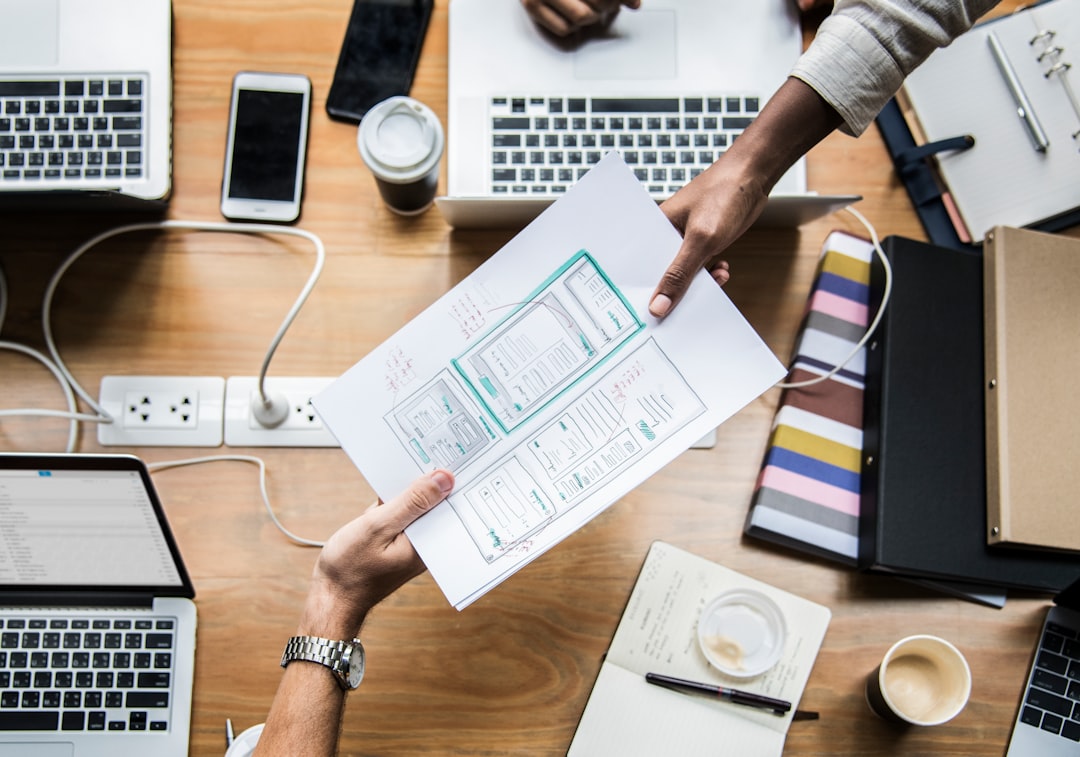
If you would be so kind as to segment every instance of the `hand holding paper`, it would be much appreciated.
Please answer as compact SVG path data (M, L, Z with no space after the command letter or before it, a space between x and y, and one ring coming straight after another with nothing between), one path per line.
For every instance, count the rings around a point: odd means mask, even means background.
M780 379L785 371L711 278L701 271L680 306L661 323L648 314L648 297L681 243L678 234L616 154L612 152L572 189L477 270L318 395L313 402L324 421L380 496L392 496L422 471L443 467L453 471L458 485L446 501L408 528L407 534L450 602L459 610L586 523Z

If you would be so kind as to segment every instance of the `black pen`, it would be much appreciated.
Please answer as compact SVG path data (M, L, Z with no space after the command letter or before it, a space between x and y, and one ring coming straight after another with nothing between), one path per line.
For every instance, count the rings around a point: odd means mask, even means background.
M776 715L785 715L792 707L791 702L772 698L757 694L717 685L697 682L671 677L655 673L646 673L646 682L679 691L712 695L734 703L773 711Z

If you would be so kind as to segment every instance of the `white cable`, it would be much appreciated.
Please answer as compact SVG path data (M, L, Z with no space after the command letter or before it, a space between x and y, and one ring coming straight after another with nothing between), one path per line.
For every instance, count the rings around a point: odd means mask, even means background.
M863 335L846 358L826 373L811 379L799 382L782 382L774 385L780 389L803 388L826 381L836 374L863 349L878 327L883 316L891 295L892 283L892 271L891 266L881 246L875 229L865 217L858 211L851 207L842 208L860 221L870 236L873 248L879 259L884 269L884 284L881 302L873 319Z
M60 266L51 278L45 292L42 308L42 324L46 345L58 368L75 391L98 415L101 421L111 423L114 419L80 385L63 362L53 339L51 324L51 304L61 278L71 266L86 252L103 241L122 234L136 231L169 229L231 233L278 234L301 237L310 241L316 249L316 263L304 287L273 338L260 369L258 386L261 398L265 401L264 380L273 356L284 335L312 290L320 275L325 261L325 249L321 240L317 235L302 229L264 224L165 220L161 221L137 223L113 228L94 237L75 250Z
M266 486L266 469L264 461L259 457L243 455L216 455L202 457L151 463L147 464L150 471L154 471L177 467L211 462L228 461L245 462L257 465L259 469L259 483L261 495L266 509L274 525L289 539L302 546L323 547L323 542L304 538L293 533L283 525L274 512L270 502Z
M17 343L4 340L0 340L0 348L22 353L37 360L50 370L58 382L65 396L68 412L54 410L33 408L0 410L0 417L25 416L48 416L70 419L70 424L66 452L73 452L77 441L78 421L83 420L99 420L94 416L77 413L76 399L70 386L55 364L43 354L34 349Z
M78 420L87 420L94 417L79 414L74 394L58 368L45 355L30 347L6 340L0 340L0 348L24 354L42 363L56 378L65 396L68 408L67 412L48 409L28 408L0 410L0 417L31 416L46 416L66 418L71 421L66 449L68 453L73 452L77 440ZM2 268L0 268L0 331L2 331L8 304L8 291L6 277Z

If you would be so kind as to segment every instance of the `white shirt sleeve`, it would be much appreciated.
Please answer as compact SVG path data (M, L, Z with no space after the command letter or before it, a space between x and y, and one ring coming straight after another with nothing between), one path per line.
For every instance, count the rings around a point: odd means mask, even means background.
M827 101L843 118L842 131L854 135L861 134L891 97L898 91L904 79L937 48L946 46L956 37L971 27L982 14L997 4L1000 0L836 0L833 12L821 24L814 40L793 68L791 75L805 82Z

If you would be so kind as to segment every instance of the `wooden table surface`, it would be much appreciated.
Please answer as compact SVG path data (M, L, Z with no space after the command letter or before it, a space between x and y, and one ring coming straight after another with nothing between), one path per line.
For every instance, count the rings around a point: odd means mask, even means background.
M820 720L792 724L785 754L1003 754L1045 597L1011 598L1002 611L937 595L893 579L868 575L741 536L779 391L771 390L720 427L715 448L688 451L577 533L462 612L452 609L427 574L375 608L362 633L369 661L363 686L348 700L342 754L564 754L648 545L658 538L832 608L833 617L800 707L821 712ZM348 0L174 0L174 192L167 216L174 219L217 220L230 79L238 69L304 71L315 84L302 227L320 235L329 251L324 275L272 361L271 376L334 376L340 374L468 274L509 239L511 232L452 232L435 209L407 220L386 211L355 149L355 127L327 119L323 105L351 4ZM236 376L256 374L270 339L308 274L313 254L300 240L170 231L127 235L92 250L69 270L57 293L52 319L62 357L95 398L102 376L113 374ZM263 720L279 679L280 648L294 628L316 551L291 544L271 525L259 498L255 467L232 461L158 472L155 479L196 587L199 622L191 754L222 754L226 717L240 730ZM778 356L789 357L822 241L833 228L862 233L850 215L838 214L790 231L752 230L732 248L729 295ZM210 454L259 454L268 464L270 495L283 522L304 536L323 538L373 500L372 490L339 449L102 448L91 425L81 427L78 451L128 451L154 462ZM940 634L961 648L973 669L972 701L954 721L936 728L899 731L870 714L863 697L863 679L894 640L913 633ZM105 214L18 214L0 212L0 260L12 297L2 337L42 349L40 302L48 278L67 254L91 235L134 217ZM854 192L880 233L926 238L873 126L859 139L834 134L809 156L809 185L820 192ZM63 407L61 392L46 369L23 356L0 350L3 407ZM446 119L447 0L438 0L412 93ZM0 422L0 450L63 450L68 429L64 421L35 418Z

